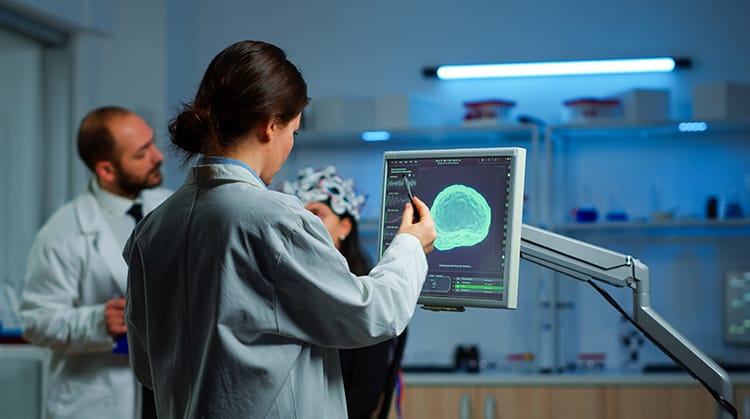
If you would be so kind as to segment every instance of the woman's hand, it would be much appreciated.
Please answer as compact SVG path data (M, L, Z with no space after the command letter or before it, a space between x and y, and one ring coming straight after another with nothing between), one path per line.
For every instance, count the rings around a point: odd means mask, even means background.
M407 202L402 217L402 222L397 233L406 233L411 234L417 237L422 245L425 254L429 254L433 250L434 242L437 236L435 226L428 207L425 203L418 198L414 197L413 204ZM414 222L414 207L416 207L419 221Z

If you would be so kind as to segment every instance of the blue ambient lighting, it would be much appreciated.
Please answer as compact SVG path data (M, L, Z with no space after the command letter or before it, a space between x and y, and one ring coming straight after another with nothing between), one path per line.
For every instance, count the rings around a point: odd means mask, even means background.
M568 75L629 73L658 72L668 72L673 71L676 65L675 59L670 57L660 57L658 58L626 59L549 62L464 65L442 65L437 68L437 77L442 80L459 79L486 78L519 77Z
M707 131L708 127L707 123L703 122L682 122L678 124L678 130L681 132L700 132Z
M362 140L369 142L389 141L391 137L390 132L386 131L364 131L361 135Z

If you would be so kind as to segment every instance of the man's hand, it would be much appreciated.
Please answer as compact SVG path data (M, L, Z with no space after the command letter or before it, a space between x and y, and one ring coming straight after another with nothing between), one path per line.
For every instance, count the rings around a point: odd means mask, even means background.
M411 234L417 237L422 245L425 254L429 254L433 250L434 242L437 236L435 226L427 205L415 196L413 200L414 206L408 202L402 215L402 222L397 233L406 233ZM419 217L419 222L414 222L414 207L415 206Z
M105 322L108 334L113 337L126 333L126 327L124 313L126 299L122 298L116 298L107 301L105 304Z

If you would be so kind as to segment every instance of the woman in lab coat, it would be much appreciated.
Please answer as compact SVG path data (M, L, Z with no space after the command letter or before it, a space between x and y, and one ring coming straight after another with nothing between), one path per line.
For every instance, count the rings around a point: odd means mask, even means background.
M195 97L170 124L171 142L185 153L186 161L201 155L179 190L141 222L125 246L124 255L130 268L126 312L131 361L140 381L154 390L159 418L345 418L347 414L337 349L371 345L401 334L412 316L427 270L426 253L431 252L436 233L427 206L419 200L405 206L402 226L381 260L366 276L353 276L320 219L306 210L298 198L266 189L290 152L304 107L308 103L306 85L298 70L279 48L263 42L243 41L229 46L211 61ZM421 215L419 223L412 223L414 209Z

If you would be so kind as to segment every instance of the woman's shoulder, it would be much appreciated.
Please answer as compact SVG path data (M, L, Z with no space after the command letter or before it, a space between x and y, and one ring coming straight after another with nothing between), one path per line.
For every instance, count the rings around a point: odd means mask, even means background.
M291 195L275 191L262 189L257 187L251 187L246 189L233 191L229 193L222 194L221 205L224 209L232 212L244 214L257 218L261 218L270 223L274 220L297 220L302 216L306 215L307 212L299 199Z
M295 196L277 191L269 190L264 190L259 193L260 199L256 202L262 210L269 211L272 215L283 216L293 214L298 214L306 212L305 208L299 199Z

